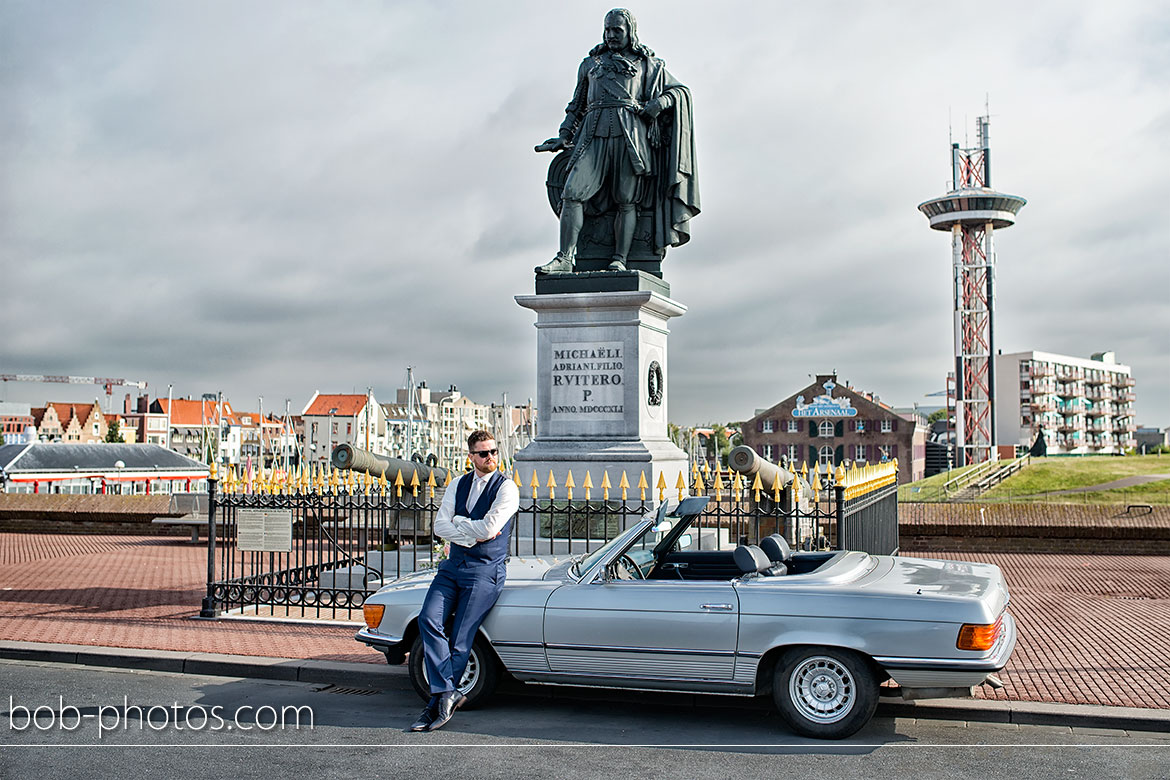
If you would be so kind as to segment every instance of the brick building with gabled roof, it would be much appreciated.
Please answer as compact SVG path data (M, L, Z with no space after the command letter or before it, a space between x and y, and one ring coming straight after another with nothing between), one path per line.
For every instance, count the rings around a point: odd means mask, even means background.
M109 426L97 400L91 404L80 404L56 402L48 402L45 407L33 407L31 411L39 441L60 441L68 443L98 443L103 442Z
M924 476L927 426L921 418L910 419L899 414L871 394L837 383L835 374L818 375L815 382L770 408L762 410L742 425L743 442L765 458L778 463L783 457L800 467L800 463L834 467L843 463L875 463L897 459L900 484L920 479Z

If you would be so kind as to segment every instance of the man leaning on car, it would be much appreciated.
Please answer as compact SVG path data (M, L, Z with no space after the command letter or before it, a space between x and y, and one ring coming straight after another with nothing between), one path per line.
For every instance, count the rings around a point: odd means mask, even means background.
M411 727L410 731L433 731L445 725L465 699L458 690L478 628L496 601L504 584L512 520L519 506L519 489L497 469L499 451L491 434L481 429L469 435L468 444L473 470L456 479L446 490L434 520L433 533L450 543L449 557L440 564L422 605L418 622L424 646L426 672L432 696L427 706ZM449 636L445 624L453 612L454 616Z

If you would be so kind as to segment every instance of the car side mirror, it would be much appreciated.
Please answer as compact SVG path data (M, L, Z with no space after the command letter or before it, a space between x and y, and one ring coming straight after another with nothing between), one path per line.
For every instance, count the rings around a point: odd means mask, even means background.
M602 583L608 583L617 579L617 562L609 562L604 568L600 578Z
M692 542L692 534L687 533L680 536L677 541L677 549L681 550L689 547Z

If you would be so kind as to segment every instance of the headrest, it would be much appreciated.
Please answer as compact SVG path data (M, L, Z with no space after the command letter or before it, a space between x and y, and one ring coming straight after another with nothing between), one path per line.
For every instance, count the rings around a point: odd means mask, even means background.
M760 548L754 545L739 545L733 553L733 560L742 573L754 573L763 571L770 568L772 563Z
M774 562L786 562L791 559L792 553L791 549L785 539L780 534L774 534L760 540L760 547L770 560Z

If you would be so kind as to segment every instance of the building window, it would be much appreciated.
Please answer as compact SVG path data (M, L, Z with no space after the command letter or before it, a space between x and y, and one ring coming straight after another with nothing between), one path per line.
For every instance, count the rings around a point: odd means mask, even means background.
M787 457L790 463L794 463L798 458L798 445L791 444L787 446Z
M762 426L762 433L770 433L774 432L774 420L768 419L763 421Z
M820 447L818 460L820 465L826 465L831 466L833 463L833 448L829 445Z
M893 424L891 420L885 419L881 421L881 429L880 429L882 433L888 433L892 432L893 428Z
M865 420L856 420L856 431L860 433L865 432Z
M820 422L819 431L819 437L833 437L834 433L834 425L832 421L827 420Z
M787 433L794 433L798 432L798 422L795 420L788 420L787 423Z
M890 447L885 445L879 447L880 458L881 462L886 462L890 460Z
M765 444L763 447L763 457L769 461L773 460L773 445L769 444Z
M858 461L865 461L866 459L865 445L856 445L855 450L854 459Z

